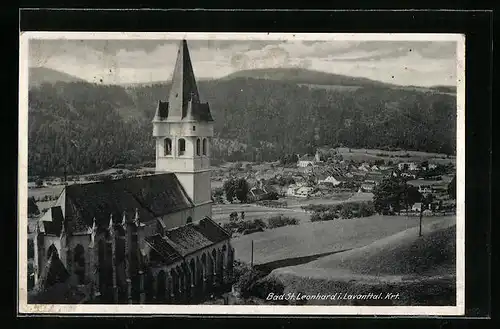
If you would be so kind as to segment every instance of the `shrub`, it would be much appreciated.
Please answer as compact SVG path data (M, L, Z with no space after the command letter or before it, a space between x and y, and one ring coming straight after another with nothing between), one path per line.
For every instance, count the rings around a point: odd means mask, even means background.
M335 212L331 211L327 211L325 212L316 212L311 215L311 219L309 219L313 222L320 221L326 221L333 220L339 218L338 214Z
M251 233L264 230L267 226L261 219L255 219L251 221L232 222L223 224L223 228L232 233L242 233L246 231Z
M276 216L275 216L268 219L268 227L270 228L274 228L286 226L291 225L298 225L299 223L297 219L291 217L280 215Z
M366 202L352 202L340 204L332 205L309 205L302 208L311 211L315 211L311 217L311 221L321 221L332 220L338 218L342 218L349 219L357 217L367 217L372 215L376 212L372 201Z
M252 296L253 290L255 285L258 280L265 276L265 273L249 266L244 266L241 270L240 275L237 277L235 286L239 289L242 297L247 298Z
M265 276L267 277L262 278L258 280L252 285L250 285L249 293L253 296L264 299L266 299L269 294L272 293L276 295L280 295L284 293L285 288L282 282L278 279L274 277ZM281 301L275 301L275 303L283 304L287 304L289 303L285 300Z
M287 207L287 203L286 201L268 200L260 200L262 201L257 201L256 204L262 206L278 208L285 208Z

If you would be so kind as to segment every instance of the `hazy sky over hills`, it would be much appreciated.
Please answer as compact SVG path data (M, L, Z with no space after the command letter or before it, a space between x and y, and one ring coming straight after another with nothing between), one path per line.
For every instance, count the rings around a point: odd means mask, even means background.
M372 79L395 84L427 86L438 85L456 85L456 43L441 41L232 41L228 40L204 41L188 39L193 66L197 78L218 78L239 70L261 68L294 67ZM145 40L29 40L29 67L43 66L64 72L92 82L102 82L107 84L164 81L171 78L179 41Z

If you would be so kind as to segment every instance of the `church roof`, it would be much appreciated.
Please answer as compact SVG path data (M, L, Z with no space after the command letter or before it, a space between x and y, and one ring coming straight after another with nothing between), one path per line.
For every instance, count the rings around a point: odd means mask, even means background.
M156 111L155 120L168 120L166 119L179 120L213 121L208 103L201 103L197 85L186 40L182 40L178 51L172 79L171 89L168 102L159 101Z
M95 217L98 229L106 229L109 225L109 221L111 213L116 224L120 223L124 213L135 214L136 208L141 222L148 222L158 217L190 208L194 206L192 202L174 173L161 174L84 184L75 184L66 186L57 203L63 208L68 230L74 232L83 232L92 227Z
M158 234L152 236L146 237L145 240L151 247L154 250L162 257L164 262L168 265L174 263L182 258L181 254L177 251L167 239Z
M197 223L189 224L184 226L171 229L165 232L164 238L158 234L145 238L145 240L163 259L167 266L173 263L192 253L200 250L230 238L230 234L210 219L210 218L206 217Z

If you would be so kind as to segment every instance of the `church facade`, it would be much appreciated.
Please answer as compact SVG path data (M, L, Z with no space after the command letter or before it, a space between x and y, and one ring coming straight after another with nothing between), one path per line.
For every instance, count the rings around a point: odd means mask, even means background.
M62 284L80 287L86 291L91 298L103 303L188 303L199 300L231 282L234 250L230 242L231 235L212 220L212 204L210 178L210 142L213 135L213 121L208 104L200 101L199 95L186 41L180 43L172 81L172 87L167 102L159 101L152 124L156 147L156 171L153 175L93 183L66 186L55 204L38 221L35 243L35 290L42 294Z

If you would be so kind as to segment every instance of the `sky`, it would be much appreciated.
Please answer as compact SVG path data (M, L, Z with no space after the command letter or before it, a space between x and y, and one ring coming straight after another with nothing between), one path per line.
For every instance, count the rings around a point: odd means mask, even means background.
M219 78L240 70L260 68L300 68L365 78L402 85L426 86L443 85L456 86L456 45L454 41L299 41L219 40L191 40L187 39L195 74L198 79L210 79ZM157 81L167 81L171 79L173 69L179 44L178 40L74 40L54 39L50 40L32 39L29 43L29 67L46 67L70 74L88 81L110 84L145 83Z

